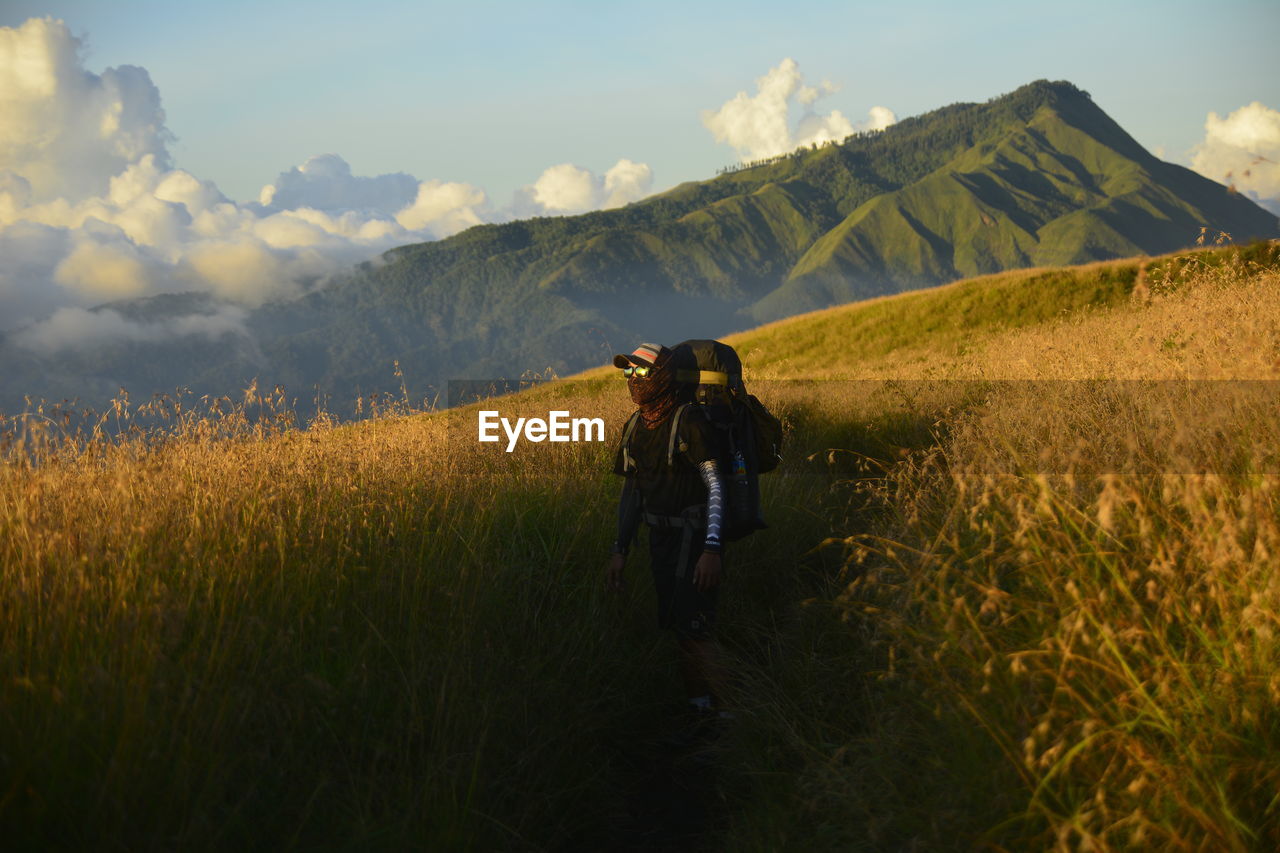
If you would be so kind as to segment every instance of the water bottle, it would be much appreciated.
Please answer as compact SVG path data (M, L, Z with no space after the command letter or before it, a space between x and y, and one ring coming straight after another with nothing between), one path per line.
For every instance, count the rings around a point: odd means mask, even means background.
M745 460L741 450L735 450L732 459L732 474L730 487L732 494L730 499L732 518L735 526L742 527L752 523L752 512L750 502L750 489Z

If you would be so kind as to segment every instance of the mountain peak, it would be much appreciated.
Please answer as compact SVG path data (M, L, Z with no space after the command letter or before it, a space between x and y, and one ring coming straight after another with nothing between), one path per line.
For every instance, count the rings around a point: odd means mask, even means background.
M1006 100L1014 101L1023 100L1046 103L1051 105L1061 100L1092 100L1090 93L1065 80L1051 81L1044 79L1039 79L1020 87L1012 92L990 99L988 103Z

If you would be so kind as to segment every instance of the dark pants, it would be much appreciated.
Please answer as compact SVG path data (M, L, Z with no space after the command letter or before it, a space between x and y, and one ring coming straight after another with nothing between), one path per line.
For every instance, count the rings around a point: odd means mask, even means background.
M679 635L695 638L709 637L715 622L718 587L704 593L697 590L693 584L694 568L702 552L703 531L698 530L690 531L692 540L685 542L686 532L678 528L650 527L649 539L651 568L658 601L658 617L660 627L674 629ZM681 551L685 551L683 571L679 571Z

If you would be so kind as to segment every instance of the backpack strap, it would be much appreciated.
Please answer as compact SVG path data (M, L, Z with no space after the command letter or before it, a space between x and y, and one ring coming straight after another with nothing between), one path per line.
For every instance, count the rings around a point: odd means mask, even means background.
M677 450L683 453L688 449L688 444L680 440L677 448L679 426L684 413L693 403L685 403L676 410L672 417L672 422L668 444L668 466L674 465L674 456Z
M632 414L625 426L622 438L622 444L623 466L624 471L629 471L634 470L637 466L629 451L629 446L630 440L640 416L640 412L638 410Z

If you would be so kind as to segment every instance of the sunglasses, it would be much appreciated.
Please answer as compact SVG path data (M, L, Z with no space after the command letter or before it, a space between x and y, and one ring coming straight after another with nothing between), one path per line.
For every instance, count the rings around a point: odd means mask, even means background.
M624 376L631 378L633 375L639 378L646 378L650 375L652 368L648 366L629 366L622 369Z

